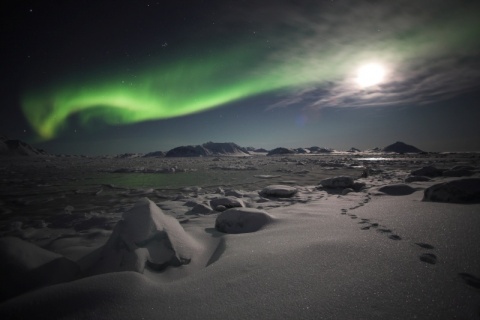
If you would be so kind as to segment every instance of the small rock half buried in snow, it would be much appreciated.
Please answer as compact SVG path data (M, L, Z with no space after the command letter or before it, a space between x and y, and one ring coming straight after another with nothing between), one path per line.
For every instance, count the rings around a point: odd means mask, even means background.
M221 232L234 234L255 232L273 220L273 218L266 212L262 210L251 208L232 208L220 213L217 217L215 223L215 228Z
M413 193L417 190L406 184L391 184L393 185L388 185L380 187L378 190L379 191L389 195L397 196L408 195Z
M265 187L260 193L260 195L264 196L285 197L290 197L294 195L298 192L297 188L291 186L281 185L272 185Z
M325 188L352 188L354 184L354 181L352 177L346 176L336 176L338 177L329 178L322 180L321 180L320 184Z
M480 178L472 178L470 179L463 179L455 180L434 185L428 188L424 192L424 196L423 200L430 201L440 202L461 203L480 203Z
M232 196L226 196L228 197L223 197L212 199L210 202L210 206L214 209L218 211L217 208L220 206L222 206L228 209L228 208L241 207L245 207L245 205L242 200Z

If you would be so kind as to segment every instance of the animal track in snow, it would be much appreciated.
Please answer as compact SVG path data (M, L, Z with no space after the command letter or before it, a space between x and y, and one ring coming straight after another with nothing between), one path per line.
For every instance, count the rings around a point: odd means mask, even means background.
M399 236L394 234L390 235L387 237L392 240L399 240L403 239Z
M431 264L436 264L437 262L437 258L435 254L429 253L425 253L421 255L419 257L421 261Z
M473 287L477 289L480 289L480 279L473 275L468 273L459 273L459 276L464 280L466 284Z
M435 248L431 245L426 243L414 243L418 246L425 249L433 249Z

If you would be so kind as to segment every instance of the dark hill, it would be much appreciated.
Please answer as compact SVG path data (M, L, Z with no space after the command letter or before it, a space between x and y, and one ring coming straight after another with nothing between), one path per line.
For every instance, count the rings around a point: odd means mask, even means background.
M423 152L423 151L411 145L406 144L402 142L396 142L388 146L383 149L384 152L407 153L419 153Z

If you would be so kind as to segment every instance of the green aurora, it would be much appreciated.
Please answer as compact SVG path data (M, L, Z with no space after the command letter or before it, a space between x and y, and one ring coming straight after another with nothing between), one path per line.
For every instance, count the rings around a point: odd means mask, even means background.
M42 140L54 139L68 124L68 119L74 115L85 126L97 118L108 124L128 124L151 120L164 119L196 113L260 94L282 90L291 90L311 86L319 86L328 81L336 81L347 78L358 65L372 59L385 62L400 70L402 64L417 60L421 61L441 54L445 55L467 49L468 44L476 50L480 36L480 21L473 15L463 16L459 15L447 22L442 20L424 27L396 34L392 33L383 38L373 39L368 44L360 38L346 45L326 45L311 38L303 39L293 46L280 45L276 48L268 48L264 45L244 44L233 49L225 50L218 48L207 54L199 54L194 57L178 57L172 61L151 62L132 79L132 72L101 77L91 73L91 79L64 80L60 85L47 84L46 88L27 92L22 98L22 110L27 119Z
M84 126L93 119L98 118L109 124L127 124L150 120L171 118L190 114L221 106L233 101L284 88L290 88L324 80L332 76L325 71L322 79L317 70L300 66L276 65L261 64L263 54L259 50L247 52L238 50L224 54L203 58L184 60L162 67L153 67L139 73L136 77L117 75L110 79L89 81L82 83L76 81L63 85L25 95L22 104L23 110L29 122L43 139L53 139L66 124L68 117L76 115Z

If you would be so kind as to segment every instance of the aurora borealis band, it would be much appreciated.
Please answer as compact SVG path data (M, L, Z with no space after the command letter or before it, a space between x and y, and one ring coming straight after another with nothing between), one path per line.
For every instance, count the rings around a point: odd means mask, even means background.
M278 65L260 64L255 61L262 61L262 54L266 58L260 51L242 49L205 58L179 60L164 67L154 67L138 73L133 80L128 76L117 75L110 79L88 81L84 84L73 81L69 84L25 96L22 106L25 114L31 124L43 139L53 138L66 123L69 116L76 115L85 126L92 118L97 118L109 124L126 124L148 120L163 119L190 114L210 109L237 100L259 94L285 88L292 88L297 86L326 80L332 76L324 68L323 72L305 64L289 65Z
M169 147L180 143L192 144L184 128L195 128L204 141L215 140L215 133L207 128L223 128L223 132L230 132L227 122L242 118L244 123L231 133L231 139L264 137L274 148L276 136L264 124L274 127L282 123L282 132L294 141L323 136L338 137L350 123L325 123L322 114L329 110L360 109L397 107L414 108L458 98L457 106L462 105L462 96L480 92L480 26L478 1L433 0L429 1L397 0L288 1L284 0L246 1L214 0L199 3L186 0L167 2L118 0L114 6L101 2L69 3L58 0L43 4L27 0L21 3L13 3L1 13L6 26L0 30L5 48L1 53L4 73L1 89L5 91L0 120L5 132L31 142L43 143L48 150L50 142L68 145L68 139L120 139L137 134L149 141L160 135ZM370 86L359 85L356 72L366 65L378 65L382 70L382 80ZM336 134L321 131L331 127ZM375 125L369 122L365 131ZM467 123L473 117L465 115Z
M180 61L164 67L154 67L149 70L140 71L135 78L119 75L112 78L82 83L75 82L35 94L27 95L23 103L24 112L32 125L43 138L53 138L69 117L76 114L85 125L90 119L97 117L110 124L125 124L148 120L169 118L203 111L242 98L280 88L291 84L291 78L272 73L263 72L259 66L252 62L252 58L247 54L236 52L226 54L214 56L208 59Z

